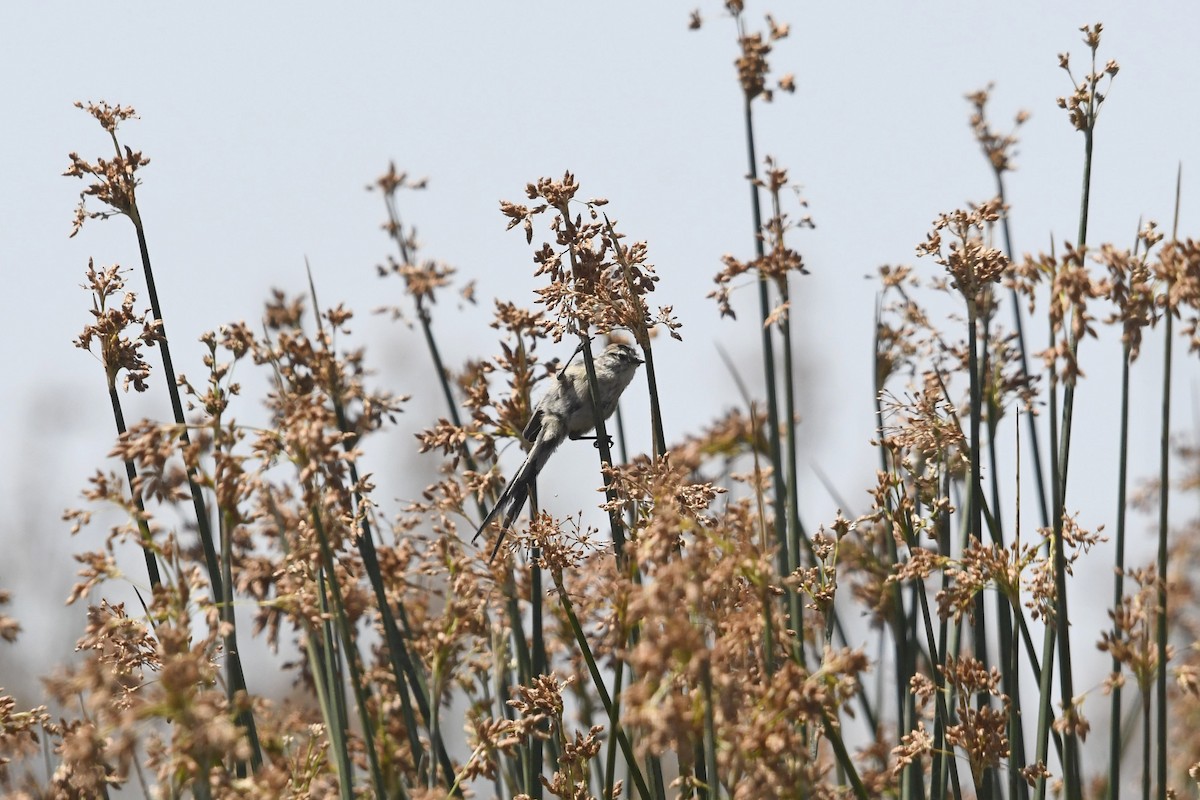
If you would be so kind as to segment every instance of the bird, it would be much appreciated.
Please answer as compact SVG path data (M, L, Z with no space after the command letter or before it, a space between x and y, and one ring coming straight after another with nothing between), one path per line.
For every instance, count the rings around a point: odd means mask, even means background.
M476 541L504 508L500 532L489 559L494 561L506 533L524 506L536 478L554 452L566 438L579 439L594 427L596 421L585 363L570 364L555 376L552 387L540 398L522 434L524 439L531 443L527 456L480 525L472 541ZM609 344L593 361L597 385L600 419L607 419L616 409L619 398L643 361L632 346L621 343Z

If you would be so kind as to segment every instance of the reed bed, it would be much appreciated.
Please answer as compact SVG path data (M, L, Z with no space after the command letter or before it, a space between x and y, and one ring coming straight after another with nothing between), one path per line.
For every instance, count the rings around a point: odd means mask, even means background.
M107 157L71 156L67 175L84 180L75 228L113 216L133 223L142 271L87 265L91 317L75 344L100 356L117 433L112 468L99 469L85 491L90 506L65 515L76 530L103 507L122 512L101 549L77 555L79 578L69 600L89 607L78 662L44 676L56 712L0 697L0 785L16 796L375 797L1014 798L1195 796L1200 774L1195 522L1173 527L1172 506L1197 488L1197 452L1177 446L1169 398L1181 364L1200 344L1200 244L1140 221L1132 248L1087 240L1094 144L1118 63L1101 58L1101 25L1084 26L1083 71L1059 55L1072 90L1058 101L1083 143L1078 231L1040 255L1013 252L1005 187L1023 114L1007 134L992 127L986 89L968 95L971 129L995 175L995 196L943 214L914 236L917 263L880 267L874 353L844 353L850 363L874 363L877 471L867 488L870 508L801 507L796 364L807 343L791 326L791 304L806 290L802 241L811 222L783 164L760 154L755 115L795 84L770 72L772 47L789 29L771 16L755 30L737 0L725 3L740 45L737 70L748 167L750 259L723 258L711 297L733 326L759 329L764 385L739 384L745 402L676 442L666 441L662 420L679 398L661 388L654 366L687 331L670 302L652 303L657 280L649 248L613 223L621 199L587 198L575 174L535 178L499 211L530 247L540 287L528 305L494 301L494 348L456 366L442 356L438 299L456 290L456 271L422 255L402 216L418 183L392 165L374 184L394 250L379 272L423 339L434 373L440 398L445 416L429 420L415 446L441 455L442 469L417 500L387 508L359 443L384 436L407 399L373 385L366 352L349 333L352 310L320 304L316 283L268 298L261 322L225 324L206 334L202 380L176 374L136 193L148 158L123 143L133 108L80 103L111 140ZM575 346L586 363L611 339L630 341L644 354L647 397L632 397L598 434L592 489L604 514L553 516L533 501L495 560L469 541L500 489L536 397ZM1119 459L1088 470L1114 475L1120 489L1109 508L1077 508L1075 404L1085 391L1120 402ZM1072 579L1077 566L1101 553L1113 555L1109 624L1097 631L1070 626L1070 608L1102 596ZM241 664L239 642L265 640L295 689L286 702L260 694ZM1160 384L1161 438L1137 442L1129 434L1131 380ZM1127 561L1134 496L1158 519L1154 562ZM174 417L127 424L122 404L128 390L168 392ZM1157 451L1161 467L1146 486L1126 468L1135 449ZM1120 386L1095 386L1085 368L1103 358L1120 360ZM1103 686L1079 685L1080 661L1111 661ZM758 317L734 321L732 293L757 292ZM252 429L235 419L248 402L265 406L270 424ZM648 440L625 437L630 413L648 414ZM1161 337L1162 364L1138 360L1145 337ZM144 575L121 570L117 553L141 549ZM109 602L111 586L134 586L139 606ZM1100 353L1097 331L1119 330L1120 353ZM238 377L250 372L269 390L246 399ZM20 624L0 614L0 637L16 640ZM1100 710L1108 738L1087 737Z

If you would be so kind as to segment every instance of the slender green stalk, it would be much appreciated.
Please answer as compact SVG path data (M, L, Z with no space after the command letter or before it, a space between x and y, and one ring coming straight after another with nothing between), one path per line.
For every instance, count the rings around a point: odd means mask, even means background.
M1162 422L1160 438L1159 519L1157 563L1158 599L1156 618L1157 671L1156 678L1156 697L1157 713L1155 735L1157 746L1156 772L1159 798L1163 800L1167 797L1167 753L1169 713L1167 683L1168 639L1168 557L1170 462L1171 398L1173 339L1173 310L1169 305L1165 311L1163 384L1162 391ZM1172 241L1178 241L1178 225L1181 191L1182 169L1180 165L1177 174ZM1167 286L1168 298L1172 286Z
M1131 342L1125 337L1122 350L1121 403L1119 428L1117 504L1115 526L1115 553L1113 609L1120 608L1124 595L1125 548L1126 542L1126 508L1127 502L1131 350ZM1122 687L1120 682L1115 682L1112 689L1110 717L1109 763L1107 795L1111 800L1118 798L1121 776L1121 760L1122 749L1120 721L1122 717ZM1115 675L1124 669L1119 659L1114 655L1111 661L1111 670Z
M161 584L161 578L156 557L152 545L152 539L141 493L136 489L137 481L137 470L133 459L125 459L124 463L131 496L137 511L136 521L148 575L152 589L157 589ZM127 429L119 396L114 379L110 378L108 382L108 392L116 426L119 436L124 435Z
M231 509L218 509L220 524L219 531L224 595L218 608L220 618L230 632L235 628L235 612L233 602L232 555L232 532L235 525ZM227 699L233 704L235 697L234 685L235 675L233 664L237 663L236 642L230 635L224 635L223 644L226 651L226 667ZM245 777L245 765L240 762L235 765L235 772L240 779ZM261 761L261 752L257 755Z
M612 479L603 468L613 464L611 453L611 440L607 433L605 422L601 413L601 405L598 401L598 387L590 336L584 331L579 333L580 339L580 347L588 380L589 397L593 408L595 441L599 453L603 477L605 496L610 503L616 499L611 485ZM570 210L564 205L558 209L563 221L568 241L572 243L567 250L572 269L572 274L579 274L578 261L574 244L577 238L577 231L571 220ZM610 529L613 540L618 569L621 569L625 557L624 550L625 539L620 520L616 511L609 510Z
M1059 658L1059 681L1064 714L1075 717L1073 680L1069 631L1065 552L1062 539L1069 460L1069 451L1077 380L1073 377L1065 383L1063 395L1062 424L1058 447L1057 464L1051 470L1056 486L1052 523L1055 541L1055 562L1056 620ZM1099 101L1094 84L1089 94L1081 129L1085 138L1084 162L1077 244L1078 259L1085 259L1090 205L1090 186L1093 163L1094 133ZM1075 724L1067 725L1064 737L1063 783L1067 800L1082 800L1082 772ZM1068 333L1067 342L1072 358L1077 358L1079 342ZM1092 73L1096 71L1094 45L1092 51Z
M1037 492L1037 496L1042 527L1050 526L1040 441L1036 421L1037 417L1031 415L1027 423L1029 432L1028 441L1032 460L1033 478ZM1020 376L1023 382L1028 382L1030 375L1028 364L1028 351L1025 339L1021 302L1016 289L1010 287L1009 296L1013 311L1014 328L1016 333L1019 356ZM1009 214L1005 211L1000 219L1006 255L1010 262L1015 262L1015 254L1012 239ZM1005 197L1005 185L1002 172L996 170L997 194L1002 207L1007 209Z
M624 674L624 661L617 658L614 670L612 702L608 712L608 725L610 733L607 743L605 770L603 778L604 798L612 798L615 784L617 739L613 732L617 731L620 725L620 705ZM618 619L623 619L623 612Z
M543 604L542 571L539 565L540 549L535 547L530 556L530 577L531 581L530 594L531 609L532 669L534 676L546 675L547 661L543 625ZM540 800L543 796L543 788L540 780L543 769L543 739L539 736L534 736L531 741L528 773L526 777L526 791L535 800ZM533 507L536 514L536 495Z
M451 421L455 426L462 427L461 416L437 342L432 330L432 319L421 295L414 295L413 301L426 343L438 377ZM529 647L525 638L519 602L515 593L515 584L509 569L507 578L502 584L506 599L506 607L510 623L510 629L517 655L519 682L527 683L530 673ZM393 193L385 191L383 195L389 222L388 230L396 244L402 263L412 263L412 256ZM452 768L440 738L436 744L444 773L450 777ZM430 719L428 705L421 702L422 696L417 686L415 670L410 679L424 718ZM475 471L479 469L470 449L464 442L462 456L468 469ZM482 500L476 496L476 508L481 519L487 516L487 509ZM507 707L501 703L501 713L507 713Z
M774 494L772 501L779 575L788 575L788 538L786 526L787 514L786 503L787 493L783 468L779 406L777 386L776 364L772 326L766 324L771 312L770 282L760 274L758 281L764 375L768 413L768 434ZM762 232L763 226L757 167L752 102L747 95L744 102L744 120L749 169L749 181L756 257L762 259L765 253Z
M896 695L897 708L903 709L909 702L909 682L911 678L910 666L915 667L915 658L909 643L916 640L916 631L905 624L903 611L904 605L900 584L893 583L891 590L897 611L892 630L897 676L893 688ZM880 470L891 475L896 468L886 445L882 397L886 377L883 373L879 337L882 313L881 298L877 298L875 313L874 364L875 389L873 398L876 434L880 459ZM890 564L899 564L899 555L895 538L891 536L884 536L884 543ZM904 714L897 714L897 737L898 741L912 729ZM922 775L914 774L914 783L922 780ZM888 513L894 513L890 495Z
M658 458L667 452L657 380L649 331L645 324L645 313L639 315L640 324L635 332L639 346L643 351L650 404L650 413L654 447L654 457ZM634 288L632 269L629 263L627 252L616 233L608 216L604 215L608 238L613 250L615 259L622 269L622 274L628 294L628 302L642 303ZM627 461L622 434L622 460ZM618 409L617 425L620 431L621 421Z
M462 425L458 404L455 399L453 390L450 384L449 373L445 367L432 328L432 319L422 295L414 294L413 300L426 344L433 362L446 403L447 410L454 425L458 427ZM403 264L412 264L412 257L393 193L385 191L383 195L389 221L388 230L397 246ZM462 450L463 457L468 469L476 470L477 466L469 447L464 443ZM486 511L480 499L476 498L480 517L486 516Z
M376 796L384 796L385 784L374 741L374 724L370 717L362 667L358 651L354 641L353 629L349 622L342 599L343 595L336 572L336 562L318 508L312 507L311 517L324 562L325 572L329 582L338 632L350 672L349 678L359 713L365 753L371 773Z
M967 297L968 363L970 402L970 427L969 448L971 491L968 535L973 544L981 544L983 536L983 493L981 473L982 379L980 371L978 327L980 323L975 297ZM975 657L982 664L988 663L984 594L980 593L975 596L974 628L973 641ZM980 800L991 800L995 772L989 767L985 771L979 787ZM985 691L979 691L975 698L978 709L990 706L990 695Z
M595 688L603 706L611 717L613 704L591 650L562 581L561 575L552 571L552 576L557 592L573 634L586 663ZM652 793L642 774L628 738L623 730L618 728L613 731L624 755L633 783L644 799L660 797L662 793Z
M611 450L604 420L599 412L597 381L590 337L585 334L580 334L582 354L588 379L590 397L594 414L594 428L602 469L605 495L610 502L616 499L612 484L612 478L603 467L612 465ZM625 537L618 514L615 510L609 510L610 529L614 544L615 556L618 569L632 569L637 580L637 564L630 563L625 552ZM665 795L660 763L656 757L651 756L649 764L656 797ZM574 264L574 250L570 250L572 260ZM632 634L636 643L636 626ZM573 233L573 228L568 221L568 229Z
M420 739L417 721L412 708L414 700L428 730L436 758L432 777L436 779L438 764L449 782L453 777L453 768L442 738L431 726L433 714L414 660L405 642L410 636L405 623L405 636L401 635L387 595L376 550L371 519L365 515L361 519L362 535L357 537L357 546L376 601L404 719L414 762L419 763L424 752ZM354 431L347 417L342 397L343 390L333 374L327 389L339 429L344 434L351 435ZM318 333L324 339L325 334L313 277L306 258L306 269ZM356 462L352 459L348 465L351 484L356 487L360 485ZM345 439L343 446L347 453L357 445L357 437ZM356 507L361 507L363 499L357 490L353 496ZM401 607L400 616L406 620Z
M123 175L128 207L121 209L134 225L139 252L153 317L157 321L159 337L156 342L162 354L164 380L166 384L174 419L185 447L191 444L176 375L172 362L165 322L158 296L143 223L136 199L136 181L130 172ZM188 467L187 478L214 603L220 604L223 597L220 569L205 500L194 468ZM232 626L225 640L234 644L228 651L230 684L233 692L246 690L244 675L236 645L236 626ZM251 710L248 706L238 713L238 723L245 729L252 748L251 763L256 770L261 764L261 748ZM115 126L107 127L118 161L124 157L117 136Z
M1152 705L1147 698L1142 701L1142 734L1144 744L1143 748L1141 789L1143 800L1150 800L1152 783L1151 778L1152 773L1151 754L1153 742L1151 717L1152 713Z
M414 295L414 303L425 341L436 370L451 421L457 428L462 426L458 405L432 329L432 319L421 295ZM517 656L519 682L526 683L530 675L530 662L529 645L525 638L521 612L510 568L502 586L505 596L510 630ZM383 195L389 222L388 229L397 246L401 261L406 264L412 263L412 256L393 193L385 191ZM430 720L429 706L424 700L411 659L405 657L409 679L423 717ZM435 742L443 772L448 776L452 775L452 768L440 736ZM461 454L468 469L478 472L478 467L470 448L464 443ZM482 500L476 496L476 508L481 519L487 516L487 509ZM385 620L385 631L389 637L389 649L393 648L393 641L399 644L399 636L393 638L394 626L389 630ZM501 714L509 713L507 707L501 702ZM405 619L402 607L398 616ZM377 559L370 559L377 564Z
M153 315L159 323L160 338L157 343L162 355L165 382L167 386L174 419L180 431L180 438L185 446L190 444L188 429L169 348L164 318L159 303L144 230L135 203L131 215L135 227L144 274ZM218 601L223 595L221 587L220 566L211 529L211 523L202 489L196 480L195 469L188 469L189 491L193 502L200 538L213 591L214 600ZM240 660L236 665L236 671L241 673ZM243 679L240 688L245 688Z
M338 770L339 792L342 800L349 800L353 797L354 781L353 763L350 757L347 738L349 727L343 691L342 672L338 655L337 637L333 630L332 616L329 612L329 598L325 571L322 567L318 572L318 601L323 621L322 627L324 635L320 658L314 653L315 645L310 631L308 643L311 667L320 667L314 674L314 682L318 688L318 696L322 701L322 710Z
M1019 603L1015 604L1002 592L998 592L996 598L996 624L1000 654L1010 654L1009 658L1000 658L1002 692L1010 699L1008 724L1010 749L1008 775L1009 799L1026 796L1028 787L1020 777L1019 770L1025 766L1023 732L1019 716L1020 704L1017 690L1019 662L1019 646L1013 641L1016 630L1012 615L1021 613ZM992 391L986 399L989 470L990 474L991 508L1001 509L997 439L1000 409ZM991 372L990 313L983 317L982 357L981 376L989 376ZM998 515L986 515L986 520L993 544L999 547L1005 546L1001 519ZM1018 454L1017 481L1019 494L1020 469ZM999 795L999 774L993 791Z
M800 565L801 540L807 540L800 523L798 505L798 475L796 430L797 422L792 330L790 325L791 311L780 318L778 325L783 347L783 360L787 442L786 465L786 536L787 574L793 574ZM789 624L796 632L794 656L803 667L806 661L804 653L804 621L798 593L789 588L787 594ZM772 247L778 251L784 250L783 219L778 187L772 182L770 194L772 206L771 229ZM788 278L786 274L775 279L782 306L789 307L790 299ZM784 465L776 462L776 470Z
M1056 652L1058 625L1057 621L1062 613L1057 604L1058 598L1056 594L1055 620L1044 627L1042 662L1045 666L1039 682L1040 701L1037 728L1037 760L1043 764L1047 763L1048 738L1051 722L1053 660ZM1048 541L1049 557L1055 559L1055 567L1062 550L1062 532L1059 470L1058 465L1059 450L1052 446L1050 450L1050 461L1052 506L1058 519L1052 529L1052 535ZM1058 430L1058 372L1052 367L1049 371L1048 403L1049 411L1050 439L1056 442ZM1047 785L1045 777L1039 777L1035 790L1035 800L1044 800ZM1055 347L1055 333L1051 322L1050 347ZM1062 759L1064 772L1067 770L1065 753ZM1055 568L1055 589L1059 589L1057 581L1058 572Z
M154 318L158 321L160 338L157 343L162 355L164 374L174 418L185 448L191 444L177 380L170 354L164 318L158 299L145 233L130 181L129 194L131 200L130 217L134 224L148 293ZM220 565L215 548L210 519L202 489L196 479L196 470L190 466L187 470L188 485L215 603L220 603L225 596ZM224 635L231 693L243 692L247 689L237 643L237 629L230 614L228 633ZM256 770L262 765L262 752L252 711L248 703L238 714L238 722L246 731L251 747L251 765ZM112 139L116 145L115 132Z
M1020 774L1025 765L1024 727L1020 715L1020 658L1021 648L1020 631L1024 622L1023 611L1020 605L1020 591L1018 587L1008 599L1011 613L1002 617L1001 622L1007 621L1009 626L1006 637L1001 643L1001 652L1009 652L1003 692L1010 698L1010 712L1008 720L1008 732L1010 744L1009 775L1009 800L1029 798L1028 785ZM1015 466L1015 482L1014 559L1019 560L1021 552L1021 527L1020 516L1022 507L1021 490L1021 415L1019 407L1015 412L1014 434ZM992 446L992 471L997 472L995 453L996 446L995 425L993 425ZM994 492L994 507L999 508L999 493L997 487ZM993 475L994 486L998 478Z
M1170 429L1173 339L1173 314L1169 308L1165 313L1163 382L1162 389L1162 417L1160 443L1159 513L1157 563L1158 601L1156 616L1157 671L1155 685L1155 703L1157 710L1155 738L1157 745L1156 760L1157 796L1162 800L1167 797L1168 705L1167 678L1168 636L1168 538L1169 524L1168 507L1169 501Z
M842 739L840 731L840 724L826 710L823 721L823 729L826 737L833 748L837 762L844 771L851 784L855 796L861 800L869 800L866 790Z
M703 721L704 731L704 752L705 795L712 800L719 800L721 796L721 787L717 765L715 724L713 698L713 689L710 665L706 660L702 666L701 685L704 701L704 717Z

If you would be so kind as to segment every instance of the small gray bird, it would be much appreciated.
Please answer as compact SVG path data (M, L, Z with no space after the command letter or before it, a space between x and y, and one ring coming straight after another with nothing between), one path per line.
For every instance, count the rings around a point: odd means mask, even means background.
M523 433L524 438L532 444L525 460L480 526L472 541L479 537L502 509L506 509L499 534L490 558L495 558L506 532L523 508L535 479L558 446L567 438L578 439L594 427L595 421L585 363L570 364L556 376L551 387L539 401ZM609 344L594 360L600 417L605 420L615 411L620 396L631 381L642 360L633 347L625 344Z

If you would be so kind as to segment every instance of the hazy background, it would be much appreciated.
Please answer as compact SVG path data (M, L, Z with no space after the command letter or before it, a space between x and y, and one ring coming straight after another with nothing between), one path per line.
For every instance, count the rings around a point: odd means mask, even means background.
M0 682L28 706L41 698L35 676L70 657L85 609L61 607L76 568L69 554L92 546L103 531L73 541L59 518L109 451L114 435L100 364L71 343L89 319L90 296L80 288L88 259L137 267L136 241L127 219L89 223L74 240L67 236L81 182L60 177L71 150L89 158L110 153L103 131L71 102L95 99L134 106L142 118L122 126L122 141L152 158L138 193L178 371L201 379L199 334L231 320L257 321L270 287L302 293L307 256L325 305L342 301L360 313L353 327L382 386L414 396L398 429L372 443L365 469L376 474L385 514L428 482L435 461L418 457L411 433L445 412L419 332L367 312L383 304L404 303L399 282L377 279L374 267L393 251L382 230L382 199L364 190L394 159L400 169L431 178L428 191L402 195L404 221L417 225L425 256L448 262L477 283L478 307L460 307L449 294L433 313L448 364L495 351L491 297L532 304L532 252L497 210L499 199L522 200L524 183L572 169L585 197L604 196L625 234L646 241L662 279L654 302L674 305L685 340L658 349L669 441L697 429L740 399L714 354L717 341L738 357L749 381L761 387L754 293L738 294L739 321L722 321L706 295L725 251L746 258L752 251L735 29L716 1L700 6L706 26L687 31L689 4L627 0L602 3L363 3L336 9L321 3L207 5L7 3L0 7L0 103L6 122L0 161L0 307L9 327L0 340L0 580L26 629L17 646L0 646ZM787 3L749 5L751 26L768 10L793 29L770 57L776 77L795 72L797 92L757 107L760 155L773 154L803 188L818 227L793 238L812 274L794 283L794 311L801 343L804 464L819 463L855 512L865 510L874 472L871 341L877 283L863 278L885 263L910 263L935 214L992 194L992 175L970 134L965 94L995 80L992 121L1003 130L1020 108L1032 112L1008 187L1017 250L1034 251L1075 235L1083 143L1054 102L1072 88L1055 55L1069 49L1078 77L1087 67L1079 25L1104 21L1101 57L1122 64L1097 130L1090 241L1131 246L1139 216L1156 219L1169 231L1177 163L1185 164L1181 233L1200 234L1190 168L1200 161L1200 64L1194 42L1200 11L1195 3ZM1070 500L1088 527L1112 518L1118 345L1085 343ZM1150 342L1135 372L1134 477L1155 474L1159 350ZM1194 356L1178 354L1177 428L1194 427ZM809 524L832 519L837 504L806 468L802 509ZM170 418L157 372L151 393L129 398L128 417ZM642 378L625 406L635 451L647 448ZM563 448L561 468L592 476L594 454L583 446ZM259 413L247 374L247 395L234 414L245 421ZM1093 556L1105 588L1111 556ZM571 493L561 503L577 508L590 497ZM139 266L130 283L146 305Z

